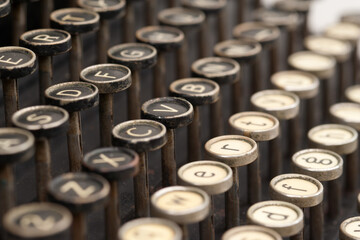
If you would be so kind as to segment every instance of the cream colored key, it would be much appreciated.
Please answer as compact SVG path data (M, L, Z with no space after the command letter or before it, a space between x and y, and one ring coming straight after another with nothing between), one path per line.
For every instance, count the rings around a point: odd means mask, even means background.
M232 228L226 231L222 236L221 240L230 240L247 239L251 239L272 240L282 240L282 237L275 231L269 228L253 225L246 225L244 226L240 226Z
M360 238L360 227L359 229L360 221L360 217L356 216L358 217L355 217L349 218L343 221L340 226L339 237L340 240L359 240Z
M354 85L352 86L351 86L345 90L345 93L346 99L352 102L356 103L360 103L360 85Z
M356 103L348 103L342 102L344 103L337 103L331 106L330 109L330 113L333 121L339 123L344 124L350 126L354 128L358 131L360 131L360 104Z

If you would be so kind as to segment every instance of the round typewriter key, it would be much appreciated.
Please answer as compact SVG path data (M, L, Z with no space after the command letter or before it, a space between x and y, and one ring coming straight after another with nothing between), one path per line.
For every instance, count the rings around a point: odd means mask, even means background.
M40 103L45 105L45 100L44 95L45 89L51 86L53 75L52 56L64 53L70 50L71 46L71 38L70 34L64 31L55 29L39 29L26 32L20 36L20 40L19 45L32 50L38 55L39 65L39 75L40 85L39 83Z
M201 159L201 152L200 119L200 111L199 106L215 103L219 97L220 91L219 85L215 82L210 80L198 78L187 78L183 79L177 80L170 85L169 89L170 95L183 98L189 101L194 107L194 117L192 123L188 127L188 162L196 161Z
M41 106L34 106L25 108L15 112L12 118L12 123L17 127L25 129L33 133L36 138L36 150L35 154L36 160L36 171L37 193L38 201L46 201L46 187L51 178L51 154L49 140L50 137L56 136L60 133L66 130L69 117L68 112L61 108L54 106L43 105Z
M343 221L340 226L339 237L340 240L356 240L360 239L360 233L359 229L360 221L360 217L352 217Z
M193 63L191 67L193 76L198 77L209 79L214 81L220 85L220 87L226 85L230 85L232 90L231 92L232 112L236 112L240 111L240 102L238 98L240 94L236 91L240 90L239 76L240 74L240 66L237 62L233 60L228 58L212 57L200 59ZM224 130L224 124L221 119L222 113L222 108L227 106L223 106L222 101L222 96L219 96L218 100L210 106L210 122L211 126L210 129L210 133L211 137L215 137L223 134Z
M195 223L201 221L207 217L209 213L210 205L210 197L202 190L198 188L192 187L173 186L161 189L154 193L151 198L151 212L155 217L159 217L168 219L173 221L179 224L183 231L183 240L191 239L187 230L186 224Z
M356 103L348 103L344 102L342 103L337 103L331 106L330 109L330 113L334 122L335 122L347 125L354 128L358 131L360 131L360 118L359 120L360 114L360 104Z
M232 228L226 231L222 236L221 240L228 240L253 238L255 239L257 238L265 240L282 240L282 238L280 234L273 230L272 229L260 226L252 225L248 225L244 226L240 226Z
M252 163L257 159L258 155L258 150L256 142L250 138L238 135L226 135L213 138L206 142L205 149L207 156L210 159L222 162L228 165L232 169L233 173L233 185L231 189L226 192L225 198L226 204L225 203L226 224L227 228L238 226L240 221L240 193L239 178L238 167L245 166ZM247 190L250 192L250 189Z
M254 107L259 110L264 111L273 115L279 119L285 121L289 120L288 130L290 141L287 145L293 149L289 149L290 153L298 150L296 144L299 138L298 133L299 123L298 118L300 101L297 95L293 94L293 93L281 90L264 90L251 95L251 102ZM276 152L271 155L271 160L274 164L270 170L270 178L276 176L282 172L282 168L281 139L281 134L276 138L270 142L270 148L273 151L278 151L276 149L280 149L280 155Z
M3 93L3 97L5 112L5 120L6 126L11 126L11 115L19 109L18 96L17 78L24 77L31 74L35 71L36 67L36 55L30 50L25 48L19 47L0 47L0 77L2 81Z
M302 235L302 231L304 226L304 215L301 209L295 205L291 203L280 201L264 201L255 204L250 207L247 212L247 219L250 223L266 227L274 230L278 233L283 237L290 237L290 240L298 240L303 239Z
M355 85L348 87L345 92L346 99L352 102L356 103L360 103L360 85Z
M10 0L3 0L0 4L0 18L7 16L10 13L11 9L11 5Z
M310 176L315 178L320 181L324 181L328 182L328 210L329 216L333 219L339 215L341 207L341 189L340 178L343 172L343 159L339 155L334 152L328 150L318 149L306 149L300 151L296 153L292 156L292 167L294 172Z
M146 102L142 105L142 118L154 120L164 124L167 129L166 133L167 137L167 142L161 150L162 152L162 187L176 185L176 174L177 164L175 158L175 129L189 125L192 121L194 116L194 111L193 107L191 103L181 98L167 97L162 98L158 98L150 100Z
M181 0L181 5L185 7L200 10L206 13L206 17L202 25L199 34L198 40L199 40L198 47L199 45L199 56L202 58L211 56L210 51L209 43L210 33L209 31L210 27L210 18L215 14L217 15L218 31L218 41L223 41L227 39L227 24L225 19L226 15L225 8L228 1L226 0L214 0L210 1L196 0Z
M178 176L180 185L191 186L197 187L203 190L210 195L210 213L208 217L203 220L200 224L200 239L206 240L215 239L214 218L214 203L212 197L212 195L222 194L230 189L232 185L232 171L230 167L223 163L214 161L198 161L189 163L182 166L178 171Z
M27 239L67 239L70 237L69 230L71 226L73 218L69 210L61 205L50 203L29 203L13 208L7 212L4 218L4 225L9 238L14 240Z
M119 211L119 206L121 206L118 188L118 182L121 180L126 180L136 175L138 171L139 157L137 153L127 148L117 148L114 147L110 148L102 148L96 149L86 154L82 162L83 167L88 171L96 173L106 178L110 183L110 200L105 210L106 220L106 239L116 239L117 234L121 219Z
M2 183L0 186L0 205L2 206L0 209L0 219L2 219L4 214L8 210L13 206L15 202L14 198L15 194L15 186L13 170L12 165L18 162L27 161L33 156L35 151L34 146L34 136L28 131L16 128L0 128L0 180ZM0 222L0 236L4 236L2 234L3 231L2 222Z
M117 64L98 64L86 68L81 71L80 76L80 80L86 82L94 84L98 88L99 92L99 112L100 128L101 146L111 146L111 133L113 125L113 94L124 90L130 87L132 82L131 77L131 73L130 69L124 66Z
M168 8L170 9L165 9L159 12L158 17L160 23L167 26L176 27L180 29L184 32L184 41L181 47L177 51L177 68L178 72L177 74L177 78L182 78L189 77L188 67L189 65L189 60L188 47L190 42L189 37L192 30L199 28L203 23L205 19L205 14L201 11L196 9L178 8ZM198 47L203 45L197 45Z
M231 130L232 134L239 134L251 138L255 141L260 142L267 141L271 141L279 136L280 129L279 128L279 121L273 116L269 114L258 112L243 112L232 115L229 119L229 123ZM261 201L261 187L260 164L260 154L258 154L258 158L252 163L248 165L248 187L249 191L248 198L248 202L251 204ZM270 149L273 155L280 154L279 150L275 149ZM271 161L269 165L269 170L273 169L276 164ZM277 158L274 157L269 159L273 160ZM258 145L260 149L259 143ZM260 153L261 151L257 151Z
M139 42L145 43L149 44L153 46L158 50L157 55L157 63L154 70L154 78L153 93L154 97L164 97L167 95L166 68L166 52L173 50L180 47L183 43L184 39L184 33L180 30L176 28L164 26L149 26L140 29L136 31L136 37Z
M320 108L322 111L321 118L328 118L327 113L332 101L333 101L332 96L333 93L332 88L331 79L334 74L335 70L336 62L334 58L329 56L326 56L309 51L303 51L301 52L297 52L289 56L288 61L289 65L293 68L297 70L304 71L310 73L314 75L321 80L321 84L322 90L321 88L322 98L322 107Z
M133 120L124 122L117 125L113 128L112 135L113 144L116 146L121 146L133 149L139 154L139 172L134 178L135 207L136 217L148 217L150 209L149 202L149 193L148 168L148 161L147 157L148 151L153 151L158 149L165 145L167 140L166 127L162 124L158 122L150 120Z
M99 26L99 15L96 13L88 10L77 8L67 8L54 11L50 14L51 26L54 28L65 30L71 34L72 44L72 48L70 52L70 59L69 63L70 69L70 81L78 81L80 72L82 68L82 43L80 34L88 32L97 30Z
M72 239L82 240L86 239L86 213L100 207L104 206L109 197L110 187L109 183L102 177L96 174L80 173L66 173L55 178L47 185L48 194L52 201L59 203L67 207L72 212L73 216L72 235Z
M138 43L127 43L123 44L120 44L113 47L108 50L108 61L114 63L121 64L131 69L132 83L128 91L127 98L128 96L128 119L140 119L140 93L141 88L140 85L140 71L144 69L148 69L153 67L156 63L157 59L157 50L153 47L151 45Z
M159 218L141 218L129 221L122 226L119 230L118 235L119 240L140 240L144 239L163 240L182 240L182 231L178 225L171 221Z
M97 12L100 16L100 25L99 30L97 34L97 63L106 63L107 59L106 53L108 48L109 48L110 36L109 20L113 19L123 11L124 11L126 5L125 0L104 0L100 1L86 0L77 0L78 5L82 8L86 9L90 11Z
M259 57L262 49L261 44L255 41L246 39L242 39L240 40L230 40L219 43L215 45L214 50L216 56L230 58L237 61L242 67L240 74L241 81L237 82L232 89L232 95L237 97L236 103L234 103L233 112L235 113L249 106L249 102L250 94L257 91L260 87L259 82L255 81L249 77L247 72L245 71L248 66L252 66L252 74L255 76L254 74L258 74L258 70L260 66L258 65ZM251 86L251 89L248 87Z
M358 143L358 134L356 130L350 127L344 125L336 124L323 124L325 125L320 125L313 128L308 132L308 137L311 147L321 148L333 151L340 155L346 155L345 165L346 171L346 185L346 191L350 192L354 192L357 188L357 183L358 175L357 171L358 161L357 159L358 153L357 147Z
M62 83L54 85L45 90L45 95L47 104L58 106L63 108L69 112L69 128L67 132L67 138L69 161L70 171L76 172L81 170L81 160L83 157L83 148L81 122L81 118L80 111L89 108L96 106L98 103L99 94L96 86L92 84L81 82L69 82L67 83Z
M323 186L319 181L312 177L306 175L298 174L282 174L272 179L270 183L270 195L272 199L286 201L294 204L301 208L310 208L310 239L314 240L318 240L323 239L324 218L322 200L323 202Z

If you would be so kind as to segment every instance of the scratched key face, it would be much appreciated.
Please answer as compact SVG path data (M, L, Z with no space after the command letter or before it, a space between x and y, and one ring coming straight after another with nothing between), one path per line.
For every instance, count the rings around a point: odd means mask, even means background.
M126 77L130 74L130 71L126 68L117 68L113 66L105 65L97 65L98 67L85 72L84 77L87 79L94 82L113 82L118 81L125 78Z
M59 21L69 23L74 23L79 24L88 22L93 20L97 18L97 15L91 13L87 11L82 11L75 8L73 9L64 9L64 11L56 11L59 13L54 15L54 17Z
M27 64L30 64L33 60L34 62L35 56L30 52L32 51L23 48L17 47L2 47L4 48L0 48L0 69L2 68L6 68L19 66L23 66Z
M162 224L152 223L144 223L139 225L138 225L128 229L124 234L123 239L130 240L171 240L175 239L175 233L173 229L168 226Z
M203 205L205 201L203 197L203 196L198 193L190 191L172 191L167 193L166 193L159 197L157 199L155 203L156 206L161 209L167 211L171 210L173 212L179 213L191 211L196 209Z
M55 86L57 87L53 87L46 91L48 96L55 99L64 100L77 100L91 97L92 96L96 93L96 89L89 84L83 83L68 83L64 84L60 84Z
M275 190L288 195L305 196L310 196L315 194L319 192L319 187L314 183L308 180L299 178L286 178L284 179L276 182L274 186Z
M13 120L15 124L29 129L30 130L34 130L40 128L49 129L47 128L55 127L62 124L67 121L68 115L66 111L60 108L55 107L51 106L37 106L35 107L31 107L23 109L19 111L13 116Z

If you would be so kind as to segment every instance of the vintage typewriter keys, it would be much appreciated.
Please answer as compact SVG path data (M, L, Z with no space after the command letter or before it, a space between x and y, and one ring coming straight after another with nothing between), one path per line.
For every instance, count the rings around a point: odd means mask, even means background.
M157 57L157 63L154 70L154 80L153 91L154 97L163 97L167 95L167 91L166 70L166 52L180 47L183 43L184 39L184 35L182 31L176 28L164 26L149 26L139 29L136 33L136 37L138 41L149 44L153 46L158 50Z
M206 142L205 147L207 158L222 162L228 165L232 169L233 173L233 185L231 189L227 191L225 197L226 201L225 205L226 223L227 228L238 226L240 221L240 194L239 175L238 168L250 164L256 160L258 156L258 150L256 142L250 138L238 135L226 135L213 138ZM248 194L250 194L251 189L248 189Z
M29 203L13 208L7 212L4 218L4 223L9 239L15 240L34 239L32 240L39 239L53 240L60 239L69 239L70 236L69 231L73 219L70 211L66 208L60 205L52 203Z
M340 178L343 172L343 159L339 155L334 152L328 150L320 149L306 149L300 151L296 153L292 156L292 168L294 172L310 176L320 181L328 182L328 211L330 218L334 219L339 215L341 207L341 197L342 193L341 188Z
M236 112L240 111L240 106L239 95L237 91L240 90L239 84L240 78L240 66L236 61L227 58L213 57L206 58L200 59L194 62L191 67L192 71L192 75L196 77L200 77L212 80L218 83L221 87L225 85L230 85L232 90L231 102L232 104L232 112ZM210 129L210 133L211 137L215 137L223 134L224 130L224 123L219 118L222 114L222 108L226 106L222 106L222 97L220 93L217 101L210 105L210 122L211 126Z
M70 50L71 46L71 38L70 34L64 31L55 29L39 29L26 32L20 36L20 40L19 45L32 50L37 54L39 63L39 78L40 82L39 86L40 102L41 104L45 104L45 100L44 93L46 88L51 87L53 76L52 56L64 53Z
M282 240L282 237L275 231L269 228L262 227L262 226L251 225L248 225L244 226L240 226L232 228L226 231L223 235L221 239L221 240L225 240L253 238L265 239L274 240Z
M135 206L136 217L148 217L150 212L149 197L148 165L148 161L147 157L148 151L154 151L164 146L167 140L166 127L162 124L158 122L150 120L133 120L131 121L123 122L117 125L113 128L112 135L113 145L126 147L135 150L139 155L139 172L134 178Z
M272 179L270 183L270 195L272 199L286 201L294 204L301 208L310 208L310 240L322 240L323 238L324 218L322 200L323 202L323 186L319 181L312 177L300 174L282 174Z
M345 93L346 99L352 102L356 103L360 103L360 85L355 85L348 87L345 91Z
M243 135L252 139L258 142L267 141L271 141L278 137L280 129L279 125L279 121L273 116L269 114L258 112L242 112L233 115L230 117L229 122L232 134L238 134ZM248 165L248 187L249 191L248 198L248 202L251 204L261 201L261 187L260 164L260 153L255 161ZM276 167L276 162L271 161L269 164L269 170ZM280 151L275 149L271 149L271 151ZM281 154L279 153L272 153L275 154ZM276 158L270 158L273 160Z
M346 219L342 222L340 226L339 237L340 240L358 240L360 237L360 233L358 229L358 228L360 224L360 217L352 217L347 219Z
M36 138L36 150L35 154L36 160L36 173L37 195L39 201L46 201L46 187L51 178L51 160L49 138L53 137L66 130L69 116L68 112L61 108L53 106L44 105L42 106L34 106L25 108L18 111L12 116L12 123L17 127L28 130L33 133Z
M232 171L230 167L223 163L214 161L197 161L195 162L189 163L182 166L178 171L178 176L180 185L191 186L197 187L203 190L210 195L210 213L208 217L200 223L200 238L204 240L215 240L214 217L214 203L211 195L221 194L227 191L231 188L233 182Z
M357 172L358 160L357 156L358 134L356 130L350 127L344 125L336 124L323 124L325 125L320 125L313 128L308 132L308 137L310 146L313 147L321 148L333 151L340 155L346 155L345 166L345 190L348 192L352 192L356 191L357 187L357 178L358 180Z
M202 190L198 188L192 187L173 186L161 189L154 193L151 198L151 212L153 216L158 217L165 218L173 221L179 224L183 231L183 240L187 240L191 239L187 230L187 224L195 223L201 221L207 217L209 213L210 199L208 195Z
M157 50L153 47L151 45L138 43L124 43L126 44L121 44L111 47L108 51L108 61L110 62L124 65L131 69L132 83L128 91L127 97L128 97L128 120L136 119L140 119L140 110L141 106L140 103L141 89L140 85L141 77L140 79L141 70L146 69L152 68L156 64L157 58Z
M141 240L145 239L170 240L182 240L182 232L179 226L175 223L166 219L156 218L140 218L138 219L132 220L126 223L119 229L118 236L119 240Z
M55 178L48 184L47 189L50 199L67 207L72 212L73 216L72 235L72 239L85 240L86 238L86 213L103 206L106 202L108 200L110 189L109 183L102 177L96 174L78 173L66 173Z
M109 20L113 19L122 12L125 8L125 4L126 4L125 0L114 0L116 1L108 0L97 1L85 0L77 0L78 5L82 8L98 13L100 16L100 25L99 30L97 34L97 62L101 64L102 63L106 63L107 57L106 52L109 47L110 37Z
M149 119L160 122L165 125L167 129L166 133L167 137L167 142L162 149L162 186L165 187L169 186L176 185L176 175L177 163L175 159L175 129L189 125L193 120L194 115L194 111L193 107L189 102L181 98L165 97L163 98L158 98L150 100L146 102L142 105L142 118Z
M170 95L184 98L190 102L194 107L194 117L192 123L188 127L188 162L195 161L202 159L201 152L200 119L200 111L199 106L210 104L214 103L218 98L220 91L219 85L215 82L210 80L198 78L189 78L177 80L170 85Z
M118 181L127 180L137 174L139 161L139 157L137 153L129 149L123 148L104 148L96 149L86 154L82 162L84 168L88 171L96 173L106 178L110 183L110 187L109 202L105 209L106 219L106 239L116 239L117 234L120 223L120 219L119 206L121 206L118 190Z
M50 16L51 22L51 27L64 30L71 34L72 44L72 48L70 52L70 60L69 64L70 68L70 81L79 81L79 77L82 66L82 43L80 34L88 32L97 30L99 26L99 15L94 12L78 8L68 8L64 9L60 9L52 12Z
M92 84L81 82L70 82L66 83L62 83L54 85L47 89L46 88L45 95L47 104L58 106L63 108L69 112L69 128L67 133L67 137L69 158L69 170L75 172L81 171L81 161L83 157L83 144L82 139L81 118L80 111L89 108L96 106L98 103L99 95L97 87Z
M304 225L304 215L301 209L295 205L291 203L280 201L264 201L255 204L250 207L247 212L247 219L250 223L266 227L274 230L278 233L283 237L289 237L290 240L303 240L302 232Z
M80 76L81 81L82 81L94 84L98 88L99 92L99 109L100 131L100 136L101 146L111 146L111 133L113 125L113 94L124 90L130 87L131 83L131 74L130 69L124 66L117 64L100 64L98 65L94 65L84 69L81 71Z
M19 108L19 100L17 82L17 78L24 77L31 74L35 71L36 67L36 57L35 53L28 49L20 47L0 47L0 77L2 81L3 93L3 97L5 112L5 120L6 126L11 126L11 117Z

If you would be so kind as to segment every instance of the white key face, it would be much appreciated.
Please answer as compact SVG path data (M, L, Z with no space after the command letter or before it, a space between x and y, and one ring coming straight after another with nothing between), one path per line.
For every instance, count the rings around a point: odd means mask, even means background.
M287 90L288 91L293 91L306 90L313 86L314 84L314 80L304 75L287 73L288 74L278 74L276 78L274 78L275 83L283 89Z
M295 222L299 217L296 211L286 206L274 205L268 205L257 209L252 215L252 219L253 219L267 226L276 227L281 227L285 225L289 225Z
M358 221L354 221L346 225L345 229L346 233L350 234L352 236L358 238L360 238L360 220Z
M333 63L332 59L327 57L315 54L303 54L295 56L297 57L293 59L293 62L296 67L300 69L306 69L304 70L314 71L332 68L333 67Z
M318 51L332 55L340 55L349 52L349 45L344 42L329 38L312 38L311 40L307 41L308 48L314 51Z
M310 196L316 194L319 190L318 186L312 182L303 179L295 178L287 178L277 182L274 187L277 191L282 193L285 195L306 196Z
M348 143L354 136L352 132L345 130L347 129L343 129L337 128L339 129L334 128L331 128L327 129L320 129L312 134L310 137L313 141L320 143L322 143L328 145L339 145Z
M254 99L254 104L258 106L258 107L265 108L269 110L273 110L280 109L292 106L296 101L295 99L291 97L286 95L273 94L269 94L267 95L259 96L258 98Z
M195 165L188 168L183 172L182 177L182 178L188 180L186 181L191 182L198 185L208 185L215 184L221 182L228 176L228 172L223 168L215 165L205 164L203 165Z
M254 116L249 115L251 116L241 116L235 120L232 124L237 128L246 130L253 131L267 130L272 129L275 125L275 121L274 123L271 119L261 116L252 115Z
M249 230L249 231L244 232L240 232L226 239L227 240L275 240L275 238L266 233L254 231Z
M129 229L124 235L124 239L129 240L172 240L175 238L175 234L173 230L169 227L164 225L147 223L148 224L142 224Z
M352 89L346 92L348 98L352 101L358 103L360 103L360 85L359 87L355 87L351 88Z
M250 151L253 147L251 144L245 141L238 139L225 139L227 140L223 140L213 143L210 147L210 151L214 153L219 155L234 156L242 155Z
M158 198L155 204L159 208L167 211L171 210L172 212L176 212L180 213L190 211L201 206L204 202L204 201L203 197L199 194L194 192L188 191L173 191L166 193Z
M327 35L337 38L342 39L358 39L360 34L360 28L357 26L353 24L343 23L337 23L336 25L331 27L326 31Z
M357 107L353 105L348 105L344 106L344 105L340 107L332 110L331 113L337 117L346 121L351 122L360 122L360 105Z
M309 153L305 153L298 156L294 160L296 163L306 169L321 170L331 169L339 165L340 163L339 159L338 159L334 156L325 152L307 152Z

